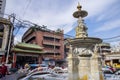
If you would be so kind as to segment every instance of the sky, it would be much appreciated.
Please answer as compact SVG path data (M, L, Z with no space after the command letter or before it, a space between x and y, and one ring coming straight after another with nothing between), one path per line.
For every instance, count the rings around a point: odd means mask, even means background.
M78 24L77 23L77 19L72 16L73 13L77 10L76 6L78 5L78 1L82 6L82 10L86 10L88 12L88 16L84 18L86 26L88 27L88 36L91 37L97 37L103 39L104 42L107 42L113 44L111 45L120 43L120 16L120 4L119 6L120 0L6 0L6 5L5 12L6 14L10 14L15 13L17 19L27 20L33 23L40 24L38 25L43 25L47 26L48 29L55 30L59 28L64 30L64 34L75 36L75 28ZM20 41L23 34L27 29L25 29L21 28L17 34L15 38L15 41L18 42ZM116 37L114 36L119 36L118 38L109 39L107 40L106 38ZM65 36L68 37L70 36Z

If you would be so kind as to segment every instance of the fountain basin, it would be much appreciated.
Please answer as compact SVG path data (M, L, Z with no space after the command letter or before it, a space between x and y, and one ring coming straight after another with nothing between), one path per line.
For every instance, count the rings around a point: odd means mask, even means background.
M74 48L74 46L81 47L88 47L92 45L98 44L102 42L102 39L98 38L90 37L86 37L82 38L77 38L71 39L69 40L69 44L73 46Z

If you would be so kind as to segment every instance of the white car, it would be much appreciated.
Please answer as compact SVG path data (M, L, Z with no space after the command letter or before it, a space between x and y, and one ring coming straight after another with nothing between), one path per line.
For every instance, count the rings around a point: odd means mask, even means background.
M115 71L115 75L120 75L120 71L119 69L116 73Z
M29 72L26 77L25 77L19 80L31 80L29 79L34 80L39 80L37 79L44 80L67 80L67 77L68 75L64 73L60 74L59 75L59 71L60 73L63 72L61 68L57 68L53 69L43 68L44 69L40 70L35 69ZM56 69L58 72L58 73L56 73ZM65 75L62 75L63 74Z

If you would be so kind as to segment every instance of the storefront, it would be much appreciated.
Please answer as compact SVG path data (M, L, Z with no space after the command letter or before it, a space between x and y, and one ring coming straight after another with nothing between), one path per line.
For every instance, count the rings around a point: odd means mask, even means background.
M44 53L42 49L43 49L43 48L35 44L21 43L17 44L12 50L13 54L13 67L21 67L22 66L23 67L26 63L31 64L35 63L34 64L42 63L42 56Z
M117 53L113 53L108 55L106 55L105 64L108 65L112 66L116 68L120 68L120 53L118 51Z

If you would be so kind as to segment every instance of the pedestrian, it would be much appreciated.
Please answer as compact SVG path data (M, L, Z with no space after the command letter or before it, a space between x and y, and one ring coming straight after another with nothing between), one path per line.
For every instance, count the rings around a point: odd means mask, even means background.
M40 64L39 64L37 69L38 71L42 71L42 68Z
M6 65L3 63L2 64L1 71L2 77L3 77L7 76L5 75L8 74L8 70Z
M30 68L30 66L27 62L24 66L24 71L25 73L29 72Z
M30 69L30 65L27 63L24 65L24 69Z

